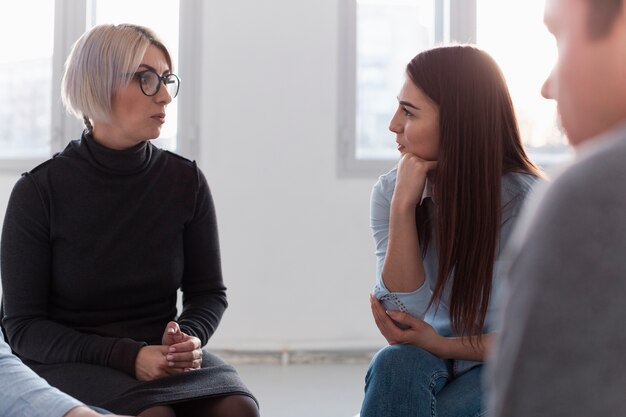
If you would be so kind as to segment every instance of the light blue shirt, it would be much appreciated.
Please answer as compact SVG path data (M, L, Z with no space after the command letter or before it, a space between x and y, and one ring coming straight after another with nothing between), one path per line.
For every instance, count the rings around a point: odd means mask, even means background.
M447 337L458 336L451 327L449 304L452 281L448 282L443 292L442 299L427 310L437 279L438 262L436 245L432 239L423 262L425 273L425 283L413 292L391 292L385 287L382 277L382 271L388 244L390 208L396 181L396 167L388 173L380 177L373 189L371 197L371 227L376 247L377 262L374 295L381 301L387 310L406 312L412 316L421 318L434 327L439 335ZM485 320L484 333L489 333L498 330L499 326L497 322L501 305L502 280L509 261L505 257L506 253L503 249L507 242L524 201L538 179L532 175L517 173L507 173L501 178L502 189L501 193L502 205L500 240L495 262L491 296ZM459 374L475 366L479 362L463 361L454 361L454 372Z
M9 346L4 341L4 337L0 331L0 417L61 417L73 408L84 404L52 387L11 353Z

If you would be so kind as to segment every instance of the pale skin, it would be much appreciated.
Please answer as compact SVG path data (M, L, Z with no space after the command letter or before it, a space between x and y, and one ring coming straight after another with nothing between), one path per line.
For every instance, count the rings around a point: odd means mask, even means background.
M626 8L622 5L608 33L603 36L595 39L590 36L587 26L588 10L592 3L585 0L547 0L544 15L544 21L548 30L552 33L557 43L558 53L557 63L543 86L541 93L546 98L556 100L562 124L572 145L576 147L615 127L626 120L626 84L624 80L626 69Z
M165 121L167 105L173 100L162 84L157 94L149 97L142 93L137 79L133 78L127 87L122 88L114 94L111 104L112 108L110 120L93 119L93 138L100 144L111 149L122 150L130 148L146 140L150 140L159 137L162 125ZM152 68L160 75L169 74L171 70L163 52L152 44L146 51L137 72Z
M93 119L93 140L108 148L118 150L128 149L144 141L158 138L165 119L167 105L173 100L163 84L155 96L146 96L142 92L137 79L133 78L129 84L115 93L111 103L112 109L109 120ZM200 368L202 361L201 343L199 339L183 332L175 321L170 321L165 327L160 345L143 346L139 351L135 361L135 375L138 380L148 381ZM170 73L171 69L163 52L155 46L149 46L145 53L137 71L152 69L161 75ZM139 416L168 415L172 412L170 408L158 406L145 410Z
M144 381L148 381L182 372L190 371L201 367L202 359L202 353L200 340L196 337L188 335L181 331L178 325L175 321L170 321L167 326L163 334L161 345L146 346L140 349L136 359L135 365L136 379Z
M382 271L382 275L385 286L392 292L413 292L425 284L425 275L419 240L416 231L415 209L420 203L428 176L435 174L439 147L439 107L407 77L398 97L398 107L390 123L389 129L396 134L396 140L401 156L397 169L396 184L391 202L388 246ZM377 326L389 344L411 344L424 349L442 358L452 359L483 360L493 335L484 335L478 344L478 337L474 340L439 336L429 324L420 319L401 312L385 311L381 303L375 297L370 296L372 312ZM401 330L394 322L394 321L408 327Z
M452 337L445 337L438 335L434 328L423 320L399 311L386 311L380 302L374 296L370 295L371 308L377 327L390 345L399 344L411 344L421 348L441 358L462 360L483 361L486 355L495 335L492 333L484 335L479 342L477 337L468 338ZM407 329L400 329L394 322L404 325Z
M402 156L398 165L396 185L391 203L388 247L382 272L383 279L386 287L393 292L411 292L422 286L425 278L422 258L416 255L420 253L420 246L416 232L415 209L419 203L424 190L427 176L436 168L439 142L438 108L428 97L407 78L398 97L398 108L390 123L389 129L396 134L396 141Z

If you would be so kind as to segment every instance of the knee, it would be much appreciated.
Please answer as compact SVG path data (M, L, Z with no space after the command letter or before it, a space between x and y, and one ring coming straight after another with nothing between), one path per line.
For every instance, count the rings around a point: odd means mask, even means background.
M239 417L259 417L259 410L255 401L251 398L245 395L230 395L220 399L216 411L214 415L228 417L234 416Z
M427 373L445 367L443 360L422 349L412 345L390 345L380 350L374 357L371 362L365 379L368 381L375 377L379 377L385 380L401 380L405 374L409 377L423 372Z
M141 417L177 417L173 409L169 407L165 406L158 406L152 407L144 410L137 416Z

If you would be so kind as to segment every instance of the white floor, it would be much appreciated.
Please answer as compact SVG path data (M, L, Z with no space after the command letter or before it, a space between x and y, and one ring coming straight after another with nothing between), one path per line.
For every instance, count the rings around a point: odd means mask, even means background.
M364 378L368 364L364 362L356 364L307 364L271 365L267 364L251 365L235 365L242 379L259 400L261 417L353 417L358 414L363 397Z

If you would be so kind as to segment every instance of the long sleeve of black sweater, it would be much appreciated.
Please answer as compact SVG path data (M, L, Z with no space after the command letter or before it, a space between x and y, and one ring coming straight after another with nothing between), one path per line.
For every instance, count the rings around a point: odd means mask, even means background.
M137 352L147 344L159 344L167 321L177 319L176 294L179 287L183 292L183 310L178 318L182 330L199 338L205 344L215 331L227 305L221 270L215 209L206 179L194 163L166 152L151 148L144 151L149 157L140 170L126 175L96 168L85 143L76 142L56 158L25 175L18 181L10 197L3 227L0 254L3 287L4 327L12 348L23 359L41 363L80 362L110 367L134 376Z

